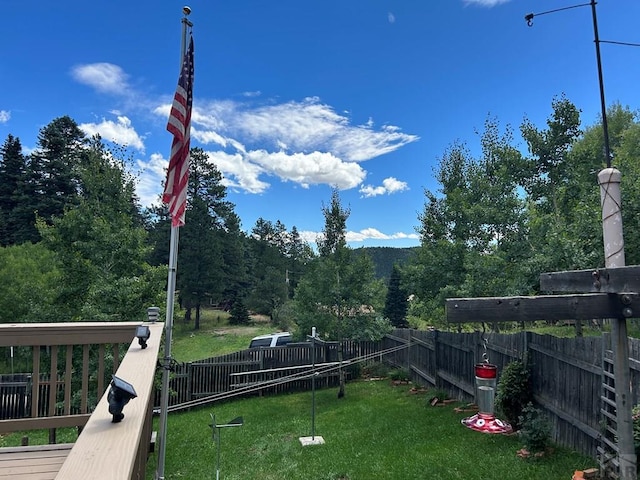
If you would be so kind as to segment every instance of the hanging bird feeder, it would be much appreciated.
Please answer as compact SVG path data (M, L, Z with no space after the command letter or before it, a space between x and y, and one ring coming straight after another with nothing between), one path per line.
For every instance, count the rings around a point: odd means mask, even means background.
M487 362L475 364L476 402L478 409L478 413L461 421L463 425L471 429L484 433L496 434L511 433L513 429L510 424L495 417L495 395L497 384L497 366Z

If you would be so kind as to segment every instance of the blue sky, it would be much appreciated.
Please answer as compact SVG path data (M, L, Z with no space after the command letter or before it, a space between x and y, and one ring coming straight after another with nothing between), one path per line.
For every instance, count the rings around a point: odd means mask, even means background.
M590 7L582 7L534 18L534 27L527 26L523 16L577 4L558 0L245 0L224 1L191 0L195 50L195 76L192 145L202 147L220 170L245 231L250 231L258 218L283 222L288 229L294 226L311 242L323 228L322 205L329 203L332 184L339 188L343 206L349 208L348 239L351 246L414 246L420 244L415 230L424 202L424 189L437 190L433 169L452 142L463 141L478 155L478 134L489 116L517 130L525 116L541 129L550 113L553 98L564 94L582 110L585 126L598 121L600 105ZM140 0L79 1L3 0L0 42L0 140L11 134L20 138L27 153L35 147L38 130L58 116L69 115L87 132L128 146L139 178L138 193L143 204L158 202L172 139L165 126L178 74L183 2ZM640 106L640 48L601 44L607 105L618 102L635 110ZM639 43L640 2L636 0L601 0L597 7L601 40Z

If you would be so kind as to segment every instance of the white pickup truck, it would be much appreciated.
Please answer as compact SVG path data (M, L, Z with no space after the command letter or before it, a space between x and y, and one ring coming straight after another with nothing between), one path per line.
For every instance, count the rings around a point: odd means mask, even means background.
M258 336L253 338L250 343L249 348L270 347L283 346L291 342L292 337L290 332L280 332L276 333Z

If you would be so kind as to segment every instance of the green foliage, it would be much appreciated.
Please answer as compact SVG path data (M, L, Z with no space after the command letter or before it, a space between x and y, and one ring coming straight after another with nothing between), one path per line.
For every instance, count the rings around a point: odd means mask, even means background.
M57 319L56 312L56 301L58 289L62 279L62 272L54 254L41 244L22 243L24 244L0 248L0 283L2 290L0 297L0 323L17 323L53 321Z
M150 267L147 263L148 248L145 243L146 233L138 220L133 179L125 171L124 163L113 158L112 153L107 153L98 141L94 141L85 149L82 164L77 167L77 175L81 182L80 194L74 206L69 206L61 216L54 217L49 224L43 218L37 222L43 245L55 253L62 275L62 281L58 284L57 307L56 312L60 320L110 320L125 321L145 318L146 308L151 305L161 305L163 301L161 293L166 279L166 268Z
M360 247L353 250L354 255L365 254L371 258L375 267L375 274L376 278L381 279L388 282L395 264L396 265L403 266L407 264L418 249L418 247L409 247L405 248L391 247Z
M522 411L522 415L518 419L522 427L520 431L520 436L527 450L533 453L540 452L544 452L551 442L551 426L547 418L542 411L534 407L532 403L528 403Z
M429 389L428 393L426 397L426 398L428 405L431 405L431 402L435 400L441 401L445 400L449 398L449 394L446 390L439 388L435 388L433 389Z
M390 367L386 364L382 362L374 362L363 367L362 372L362 376L366 378L372 378L370 377L380 378L389 376Z
M521 153L510 127L500 128L496 120L488 119L480 136L482 155L474 156L463 142L457 142L444 152L435 173L440 188L436 191L425 191L425 206L419 217L421 242L418 253L403 269L403 281L413 298L408 316L441 328L445 327L442 306L446 298L463 297L526 295L539 294L539 275L543 272L594 268L604 263L602 240L600 194L595 175L604 166L602 129L600 123L582 129L579 109L563 96L552 101L552 110L544 128L539 128L526 119L519 128L527 150ZM640 154L640 125L638 113L614 104L609 110L611 146L615 163L622 173L623 220L628 255L640 257L640 186L640 170L637 159ZM627 258L627 263L638 263Z
M272 311L272 324L279 329L283 331L290 331L294 329L295 323L295 307L293 301L288 301L278 306Z
M640 405L635 405L632 409L633 434L634 443L634 447L636 455L640 454Z
M22 153L22 146L19 139L9 135L0 149L0 246L19 244L29 241L37 241L39 237L35 227L35 193L31 180L31 175L27 159Z
M243 302L241 298L236 298L232 306L230 313L229 319L229 323L233 325L245 325L249 324L250 320L249 313Z
M389 371L388 375L391 380L398 381L408 381L410 380L410 376L409 371L405 368L396 368Z
M228 278L224 273L223 236L227 222L233 221L233 205L226 200L226 190L222 183L222 176L214 163L209 161L207 154L201 148L193 148L191 152L190 176L187 194L187 205L185 225L180 229L180 246L178 253L177 287L181 293L181 301L190 314L191 307L196 310L194 329L198 329L201 307L212 298L217 302L221 300Z
M345 245L346 221L350 211L341 207L338 192L334 189L332 193L331 206L322 208L325 221L323 238L319 239L320 256L313 259L307 264L305 276L299 282L295 292L294 300L299 332L310 332L314 326L323 338L340 341L344 339L361 340L377 340L390 330L390 324L375 312L381 311L384 286L375 276L373 263L367 255L353 255L353 251Z
M521 416L524 409L532 397L532 388L529 369L525 362L520 360L515 360L506 365L501 373L497 388L497 393L495 401L496 408L507 421L517 430L520 426Z
M406 317L408 309L408 295L405 290L401 285L401 272L398 266L394 265L389 281L383 314L391 323L395 328L407 328L409 325Z

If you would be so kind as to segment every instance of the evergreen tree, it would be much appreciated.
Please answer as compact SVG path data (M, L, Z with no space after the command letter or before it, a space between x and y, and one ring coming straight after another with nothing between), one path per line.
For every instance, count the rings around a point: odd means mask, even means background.
M325 219L325 225L322 238L318 239L320 255L310 262L304 276L298 284L294 297L295 307L298 317L298 327L301 334L310 333L313 326L317 327L319 333L327 338L336 339L340 342L338 353L339 361L342 361L342 347L344 339L379 339L389 331L390 323L378 318L376 312L381 306L383 284L375 279L373 261L366 255L353 256L346 243L346 222L350 212L342 207L337 189L333 189L330 205L322 208ZM344 396L344 371L340 368L340 385L338 397Z
M187 194L187 208L185 224L180 230L180 247L178 251L178 261L177 286L179 290L183 307L187 309L185 321L189 319L191 309L194 308L196 314L194 329L199 329L200 312L203 305L211 299L215 301L221 299L227 280L222 273L224 269L223 236L227 230L230 222L234 222L233 204L226 200L226 189L222 183L222 175L201 148L192 148L190 158L190 173Z
M28 241L35 242L39 240L39 236L35 227L35 216L34 193L31 189L32 187L26 158L22 153L22 147L19 139L9 135L0 150L0 245L4 246L23 243Z
M398 328L408 328L409 324L406 317L408 309L408 297L406 292L401 286L401 272L397 265L394 265L392 271L389 282L385 304L383 312L384 316L390 321L392 325Z
M78 191L80 185L79 168L85 161L87 139L74 120L67 116L56 118L42 129L38 135L37 150L31 154L30 167L34 186L37 216L50 224L54 217L61 216L65 208L76 203Z
M230 312L229 323L235 325L246 325L249 323L250 319L248 311L243 302L241 298L234 299L232 307Z

